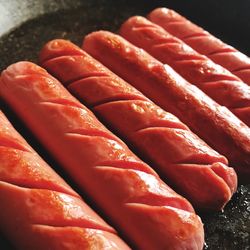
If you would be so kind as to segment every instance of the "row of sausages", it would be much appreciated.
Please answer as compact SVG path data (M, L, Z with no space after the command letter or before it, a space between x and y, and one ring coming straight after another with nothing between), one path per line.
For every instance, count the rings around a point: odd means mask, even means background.
M40 61L42 68L30 62L20 62L12 65L2 72L0 82L0 95L71 177L83 193L87 195L115 229L106 224L39 156L14 129L4 115L0 112L0 231L19 249L127 249L131 247L137 249L202 249L204 244L204 232L202 222L192 207L206 211L221 210L230 199L237 188L237 173L241 182L250 181L250 159L249 96L249 86L227 70L200 54L166 31L165 26L170 18L177 16L183 22L190 23L175 12L159 8L149 15L150 19L164 27L164 29L142 17L132 17L122 25L120 33L125 38L107 31L94 32L85 37L82 49L68 41L59 39L48 42L40 52ZM115 228L129 245L118 237ZM101 122L117 134L111 133ZM171 25L179 22L169 20ZM131 152L129 146L140 158ZM133 46L128 40L139 47ZM176 73L170 66L181 74Z

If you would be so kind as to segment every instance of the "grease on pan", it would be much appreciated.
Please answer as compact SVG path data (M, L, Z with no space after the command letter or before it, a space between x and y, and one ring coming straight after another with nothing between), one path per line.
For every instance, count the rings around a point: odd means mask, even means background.
M13 29L0 38L0 70L19 60L28 60L36 61L38 53L44 43L54 38L66 38L80 45L82 41L83 36L92 31L100 29L106 29L112 31L116 31L122 22L127 18L133 15L145 15L154 8L160 6L165 6L176 9L176 11L182 10L182 14L186 15L188 18L192 16L199 20L198 16L200 15L201 24L207 25L206 29L212 32L217 32L216 35L226 33L227 42L233 41L233 46L241 46L239 49L246 51L249 40L240 40L240 36L236 35L230 38L230 34L239 34L239 30L235 30L230 27L221 31L223 24L227 24L227 18L231 15L236 18L240 8L235 8L232 13L227 10L233 6L233 1L223 1L219 3L212 1L206 4L201 1L190 1L186 3L182 1L146 1L142 4L143 1L139 0L135 2L122 0L118 1L106 0L80 1L82 0L55 0L51 1L41 0L20 1L14 6L19 6L21 3L30 8L30 13L26 15L24 23L20 12L16 13L16 21L13 27L5 27ZM240 186L237 193L225 209L224 212L202 215L202 218L205 225L206 241L208 249L247 249L250 245L250 185L246 186ZM244 15L247 21L247 12L249 3L245 0L241 2L243 12L236 24L244 24ZM213 20L208 19L210 6L217 6L220 12L213 14ZM221 20L221 24L216 29L212 30L213 25L216 26L216 21ZM31 146L36 146L36 150L41 147L34 140ZM15 124L19 129L23 126L17 123ZM50 159L47 155L45 159ZM0 0L1 5L4 1ZM10 112L7 116L11 116Z

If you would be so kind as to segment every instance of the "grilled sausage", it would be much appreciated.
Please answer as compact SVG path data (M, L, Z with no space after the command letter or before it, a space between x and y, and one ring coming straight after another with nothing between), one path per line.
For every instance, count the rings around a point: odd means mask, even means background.
M243 121L246 125L250 126L250 86L244 83L237 77L230 72L219 65L214 63L205 56L198 53L179 39L173 36L159 26L147 20L146 18L136 16L127 20L122 26L120 32L122 36L135 45L144 49L153 56L162 62L169 65L188 81L192 83L221 105L225 106Z
M51 249L56 250L64 250L93 249L93 245L99 249L130 249L115 233L114 229L109 226L90 208L81 199L40 157L15 130L0 110L0 216L0 232L6 236L12 243L16 249L37 250Z
M199 217L195 214L190 202L178 195L163 182L154 171L131 152L125 144L102 125L91 112L71 95L58 81L41 68L31 62L20 62L7 68L1 75L2 84L0 84L1 95L6 101L20 116L27 125L47 148L65 168L75 181L93 200L112 222L125 236L133 247L140 249L202 249L204 241L203 227Z
M119 36L106 31L100 31L89 34L84 40L83 47L86 51L142 92L165 110L174 114L210 145L229 159L229 163L234 166L240 177L242 182L249 182L250 178L250 128L243 123L226 108L219 105L211 99L196 87L185 80L170 67L161 63L143 50L138 48Z
M169 182L194 205L200 209L206 209L217 210L222 208L230 199L237 186L237 178L233 169L226 166L227 160L212 149L198 137L189 130L178 118L171 114L166 112L154 104L141 93L110 71L104 66L78 47L68 41L62 40L53 40L44 46L40 54L40 60L42 64L49 72L55 76L75 95L114 130L122 137L126 139L140 154L144 158L150 162L164 177Z
M175 36L182 40L194 49L200 53L205 55L215 62L221 65L227 69L240 78L250 86L250 59L245 55L231 46L229 46L200 27L192 23L185 18L174 11L166 8L157 8L150 13L148 17L153 22L161 26L166 30Z

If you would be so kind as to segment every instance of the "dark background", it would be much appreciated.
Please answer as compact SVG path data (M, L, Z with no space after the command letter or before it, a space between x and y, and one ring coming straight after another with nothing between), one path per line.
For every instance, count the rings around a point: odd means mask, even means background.
M0 0L0 36L7 33L26 21L45 14L47 16L34 21L29 22L16 32L12 32L11 36L0 39L0 70L4 68L11 63L21 59L29 59L35 61L38 49L47 41L51 38L60 37L68 38L79 44L84 34L97 29L107 29L115 31L119 26L121 22L129 16L136 14L142 15L147 13L155 7L164 6L174 9L231 45L250 56L250 20L249 16L250 10L250 0L210 0L206 1L198 0L171 0L167 1L127 0L44 0ZM57 11L57 14L51 15L45 13L53 13Z
M64 38L69 39L80 45L84 35L92 31L100 29L106 29L112 31L116 31L124 20L133 15L145 15L150 11L156 7L163 6L174 9L207 30L248 55L250 55L250 0L212 0L204 1L200 0L144 1L140 0L134 1L116 0L41 0L0 0L0 71L10 64L20 60L31 60L36 62L38 53L44 43L54 38ZM238 249L242 250L246 249L250 249L250 185L246 186L240 186L237 193L232 200L226 207L224 212L220 212L211 214L200 214L204 223L206 234L206 249L220 249L231 250ZM30 133L26 130L22 124L2 102L0 106L18 130L28 141L46 160L52 166L77 190L67 175ZM0 233L0 249L11 249L9 245ZM83 194L84 198L95 208L91 200Z

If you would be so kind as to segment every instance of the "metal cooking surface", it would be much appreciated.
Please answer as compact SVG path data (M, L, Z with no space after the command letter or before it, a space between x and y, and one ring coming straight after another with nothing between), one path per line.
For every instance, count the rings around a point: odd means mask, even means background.
M131 15L144 15L154 8L161 5L156 1L137 1L132 5L129 1L82 1L78 0L50 1L7 1L12 3L12 11L9 11L8 3L4 0L0 0L0 71L10 64L20 60L30 60L36 62L37 55L43 44L54 38L63 38L68 39L80 45L84 35L94 30L105 29L112 31L116 31L122 22ZM206 245L206 249L250 249L250 185L239 187L237 193L232 200L226 207L224 212L209 214L200 214L205 225ZM8 109L5 105L1 104L2 108L16 127L28 140L32 145L51 165L56 166L57 171L65 177L68 178L46 152L28 132L24 129L22 125ZM174 7L173 1L165 1L165 7ZM6 33L9 28L13 30Z

